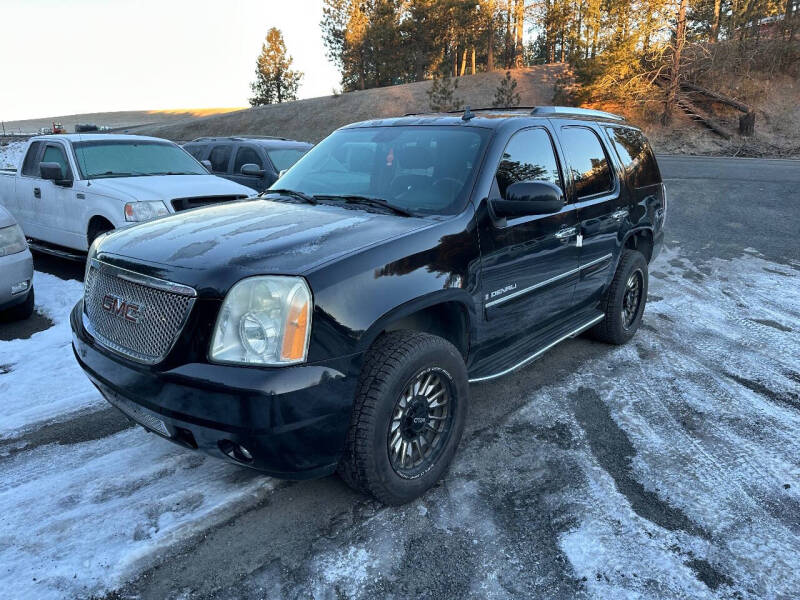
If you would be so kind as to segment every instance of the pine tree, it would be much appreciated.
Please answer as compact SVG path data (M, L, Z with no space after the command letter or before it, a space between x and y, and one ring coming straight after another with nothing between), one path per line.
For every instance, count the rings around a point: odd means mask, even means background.
M501 81L499 85L496 89L495 96L493 102L493 107L500 107L504 108L515 107L519 105L521 98L519 93L515 91L517 87L517 81L511 75L510 71L507 71L505 76Z
M458 82L451 78L447 69L445 69L443 75L434 78L431 87L427 92L430 109L435 112L446 112L460 109L463 103L461 99L455 96L455 92L458 87Z
M260 54L257 59L256 80L250 84L254 96L249 100L251 107L296 100L298 86L303 74L290 68L294 59L287 54L283 37L279 29L272 27L268 32Z

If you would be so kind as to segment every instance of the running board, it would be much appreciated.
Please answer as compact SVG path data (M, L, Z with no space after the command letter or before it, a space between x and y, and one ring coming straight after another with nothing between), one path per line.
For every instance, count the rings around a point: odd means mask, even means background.
M28 245L31 250L41 253L78 262L85 262L86 258L86 254L64 248L54 246L33 240L28 239Z
M530 363L558 344L567 339L575 337L599 322L603 319L605 315L598 315L589 321L556 339L515 365L497 373L486 376L469 379L469 383L474 383L486 381L501 377L510 373Z

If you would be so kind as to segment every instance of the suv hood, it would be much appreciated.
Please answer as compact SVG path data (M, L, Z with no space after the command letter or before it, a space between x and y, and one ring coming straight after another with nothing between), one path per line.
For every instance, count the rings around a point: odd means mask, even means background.
M243 277L259 274L303 274L324 263L338 258L370 245L432 224L429 219L378 214L359 209L327 205L312 206L256 199L227 203L183 212L150 222L115 231L104 238L97 249L105 257L112 255L122 260L111 259L120 266L201 289L206 285L222 290Z
M249 197L255 193L252 189L223 178L210 175L167 175L109 178L92 180L89 191L135 201L162 200L171 208L170 201L175 198L204 197L220 195L238 195Z

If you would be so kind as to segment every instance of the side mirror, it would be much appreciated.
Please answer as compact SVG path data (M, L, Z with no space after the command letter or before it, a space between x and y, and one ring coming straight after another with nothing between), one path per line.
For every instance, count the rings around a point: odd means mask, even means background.
M212 170L212 163L208 160L207 159L201 161L201 163L210 173Z
M504 199L491 199L491 206L496 216L503 218L510 218L533 215L553 214L560 211L565 204L563 193L560 187L548 182L540 181L527 181L510 184L506 190Z
M247 163L241 167L240 171L242 175L258 177L262 176L264 174L264 170L260 168L257 164L251 163Z
M66 187L71 187L73 183L73 179L65 178L63 177L61 165L54 162L44 162L40 164L40 177L45 180L49 180L53 181L55 185Z

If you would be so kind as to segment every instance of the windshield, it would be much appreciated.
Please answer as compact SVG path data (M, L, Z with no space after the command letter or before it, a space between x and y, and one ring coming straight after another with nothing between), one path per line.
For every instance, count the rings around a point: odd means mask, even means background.
M276 170L279 171L290 168L309 150L301 148L293 149L280 149L268 150L267 153Z
M296 190L309 195L356 195L377 198L413 212L445 214L457 212L461 209L473 183L489 134L489 130L471 127L399 126L344 129L335 132L312 149L275 184L276 188Z
M73 145L81 174L86 179L96 179L100 178L173 174L208 175L207 170L184 150L170 143L142 140L98 140L94 141L75 142Z

